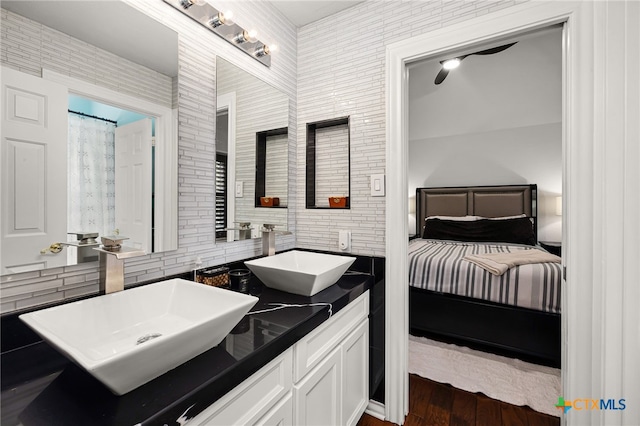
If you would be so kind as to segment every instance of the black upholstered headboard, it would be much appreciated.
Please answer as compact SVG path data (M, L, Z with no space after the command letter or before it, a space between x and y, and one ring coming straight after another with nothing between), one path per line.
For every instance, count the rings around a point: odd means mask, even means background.
M416 195L416 231L421 234L424 226L426 217L433 216L460 216L473 215L487 217L513 216L523 214L532 219L537 241L537 184L525 185L479 186L417 188Z

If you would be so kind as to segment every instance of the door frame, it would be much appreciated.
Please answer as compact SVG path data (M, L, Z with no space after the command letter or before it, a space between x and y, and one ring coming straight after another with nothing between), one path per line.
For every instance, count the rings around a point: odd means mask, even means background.
M581 220L572 208L573 201L568 190L572 183L572 194L578 184L584 185L580 180L582 170L572 166L578 159L576 136L579 132L580 121L577 112L587 113L588 100L593 91L586 81L580 80L575 63L590 58L586 52L582 58L573 45L588 24L588 17L580 3L566 2L529 2L388 45L386 49L386 119L387 123L386 148L387 183L386 212L386 307L385 330L386 339L385 356L385 419L401 425L408 411L408 336L409 332L408 313L408 205L407 201L408 187L406 172L408 164L408 64L444 52L558 24L564 24L563 43L563 206L564 223L583 224L587 219ZM576 326L565 313L562 317L562 383L565 391L576 388L578 380L571 374L573 365L567 363L567 351L576 352L579 348L575 340L567 343L567 328ZM577 236L565 225L563 229L563 266L578 264L575 260L589 255L574 249ZM562 312L567 312L583 301L573 295L567 300L567 289L577 280L577 275L569 275L562 290ZM572 89L580 83L583 93ZM591 229L590 222L585 228Z
M60 83L68 87L69 93L124 109L155 117L155 197L154 221L156 230L161 232L154 232L154 252L163 252L178 249L178 129L177 110L157 104L65 75L43 68L41 78Z

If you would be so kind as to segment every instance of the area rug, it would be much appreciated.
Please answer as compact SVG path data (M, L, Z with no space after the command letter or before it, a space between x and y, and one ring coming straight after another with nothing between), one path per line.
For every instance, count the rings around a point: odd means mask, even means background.
M437 382L450 384L456 388L474 393L480 392L492 398L511 404L521 406L526 405L539 412L559 417L559 410L554 406L561 394L560 370L525 362L520 360L482 352L456 345L443 343L420 337L409 335L409 372Z

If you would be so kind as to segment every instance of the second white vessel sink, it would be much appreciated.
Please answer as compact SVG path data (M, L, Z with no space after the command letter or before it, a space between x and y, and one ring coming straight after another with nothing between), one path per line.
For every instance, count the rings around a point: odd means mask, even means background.
M335 283L346 271L356 258L354 257L334 255L296 250L290 251L245 262L246 266L268 287L295 294L306 296L312 296Z
M21 319L37 332L44 339L107 386L115 394L122 395L174 368L220 343L258 300L256 297L180 279L173 279L20 315Z

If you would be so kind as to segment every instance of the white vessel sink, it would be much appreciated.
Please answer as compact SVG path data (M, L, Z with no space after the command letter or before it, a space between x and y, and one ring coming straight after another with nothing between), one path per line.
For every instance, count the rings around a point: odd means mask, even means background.
M335 283L356 259L355 257L341 256L294 250L245 262L246 266L268 287L295 294L306 296L312 296Z
M256 297L180 279L173 279L24 314L19 317L48 342L102 382L115 394L122 395L174 368L220 343L257 301Z

